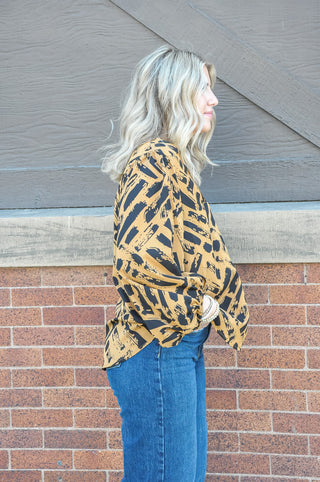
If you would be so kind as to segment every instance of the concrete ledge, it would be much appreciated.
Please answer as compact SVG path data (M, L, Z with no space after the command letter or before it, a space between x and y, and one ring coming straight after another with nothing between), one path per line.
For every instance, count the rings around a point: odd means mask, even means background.
M103 265L112 265L113 208L78 208L73 209L24 210L6 211L0 212L0 267ZM231 256L235 263L283 263L320 262L320 202L292 203L230 204L212 206L214 216L226 242Z
M0 254L0 267L50 266L73 266L96 265L107 265L112 264L113 234L113 209L77 209L37 210L31 211L27 210L15 211L8 218L8 212L3 212L0 218L0 237L1 241Z
M270 203L215 206L213 210L215 218L222 233L229 250L231 257L235 263L287 263L320 262L320 202L303 202L299 203Z

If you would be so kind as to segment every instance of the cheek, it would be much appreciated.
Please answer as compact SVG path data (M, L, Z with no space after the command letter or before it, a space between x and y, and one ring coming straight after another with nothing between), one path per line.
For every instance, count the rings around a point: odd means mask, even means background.
M206 103L205 99L203 95L200 95L198 99L198 100L197 104L200 111L201 112L203 112L206 105Z

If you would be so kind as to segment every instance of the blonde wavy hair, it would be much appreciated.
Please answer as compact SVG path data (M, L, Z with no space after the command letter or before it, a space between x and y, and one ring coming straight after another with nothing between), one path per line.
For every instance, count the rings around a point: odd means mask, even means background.
M126 100L119 119L120 123L120 137L118 142L105 146L106 153L102 165L102 171L108 174L112 180L118 182L127 163L133 151L139 146L146 142L159 137L174 144L179 150L183 161L187 167L195 182L200 184L201 180L200 175L201 171L207 163L214 165L206 155L206 149L212 135L215 124L215 113L213 118L211 130L206 133L201 133L203 120L197 104L198 95L207 88L207 81L202 67L207 66L212 88L216 79L216 74L214 66L204 61L198 54L185 50L181 50L166 45L161 47L141 60L136 67Z

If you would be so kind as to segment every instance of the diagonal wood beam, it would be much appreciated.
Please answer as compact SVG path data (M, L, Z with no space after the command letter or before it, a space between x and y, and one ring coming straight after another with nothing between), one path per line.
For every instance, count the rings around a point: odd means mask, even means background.
M320 148L320 97L313 90L286 71L259 53L252 47L205 13L195 3L185 0L112 0L110 1L169 43L179 48L187 48L201 53L203 57L215 64L219 78L231 87L308 140Z

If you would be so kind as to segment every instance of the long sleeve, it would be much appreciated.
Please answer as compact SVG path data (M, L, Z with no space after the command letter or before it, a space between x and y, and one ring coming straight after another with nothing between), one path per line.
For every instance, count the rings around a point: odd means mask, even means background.
M122 312L125 312L124 320L142 324L159 340L160 344L174 344L180 340L182 335L190 332L199 326L202 310L202 302L206 280L200 274L184 272L183 250L179 233L183 224L179 190L168 159L154 157L150 154L143 162L137 161L124 177L119 187L117 198L114 262L114 281L121 298Z
M113 279L120 296L116 309L115 317L107 322L106 333L104 369L133 356L156 338L162 347L170 347L179 343L183 336L195 330L200 326L203 309L203 297L205 293L216 299L220 306L219 316L212 321L213 327L230 346L240 350L246 334L249 315L239 275L231 261L225 244L211 212L210 206L193 180L176 147L168 142L158 138L138 147L132 154L123 173L116 196L114 214L114 250Z
M232 263L229 261L229 265L226 269L227 279L229 276L229 282L225 285L224 290L218 298L220 309L218 317L213 320L213 324L218 334L231 346L236 350L240 351L247 332L248 316L248 311L240 278Z

